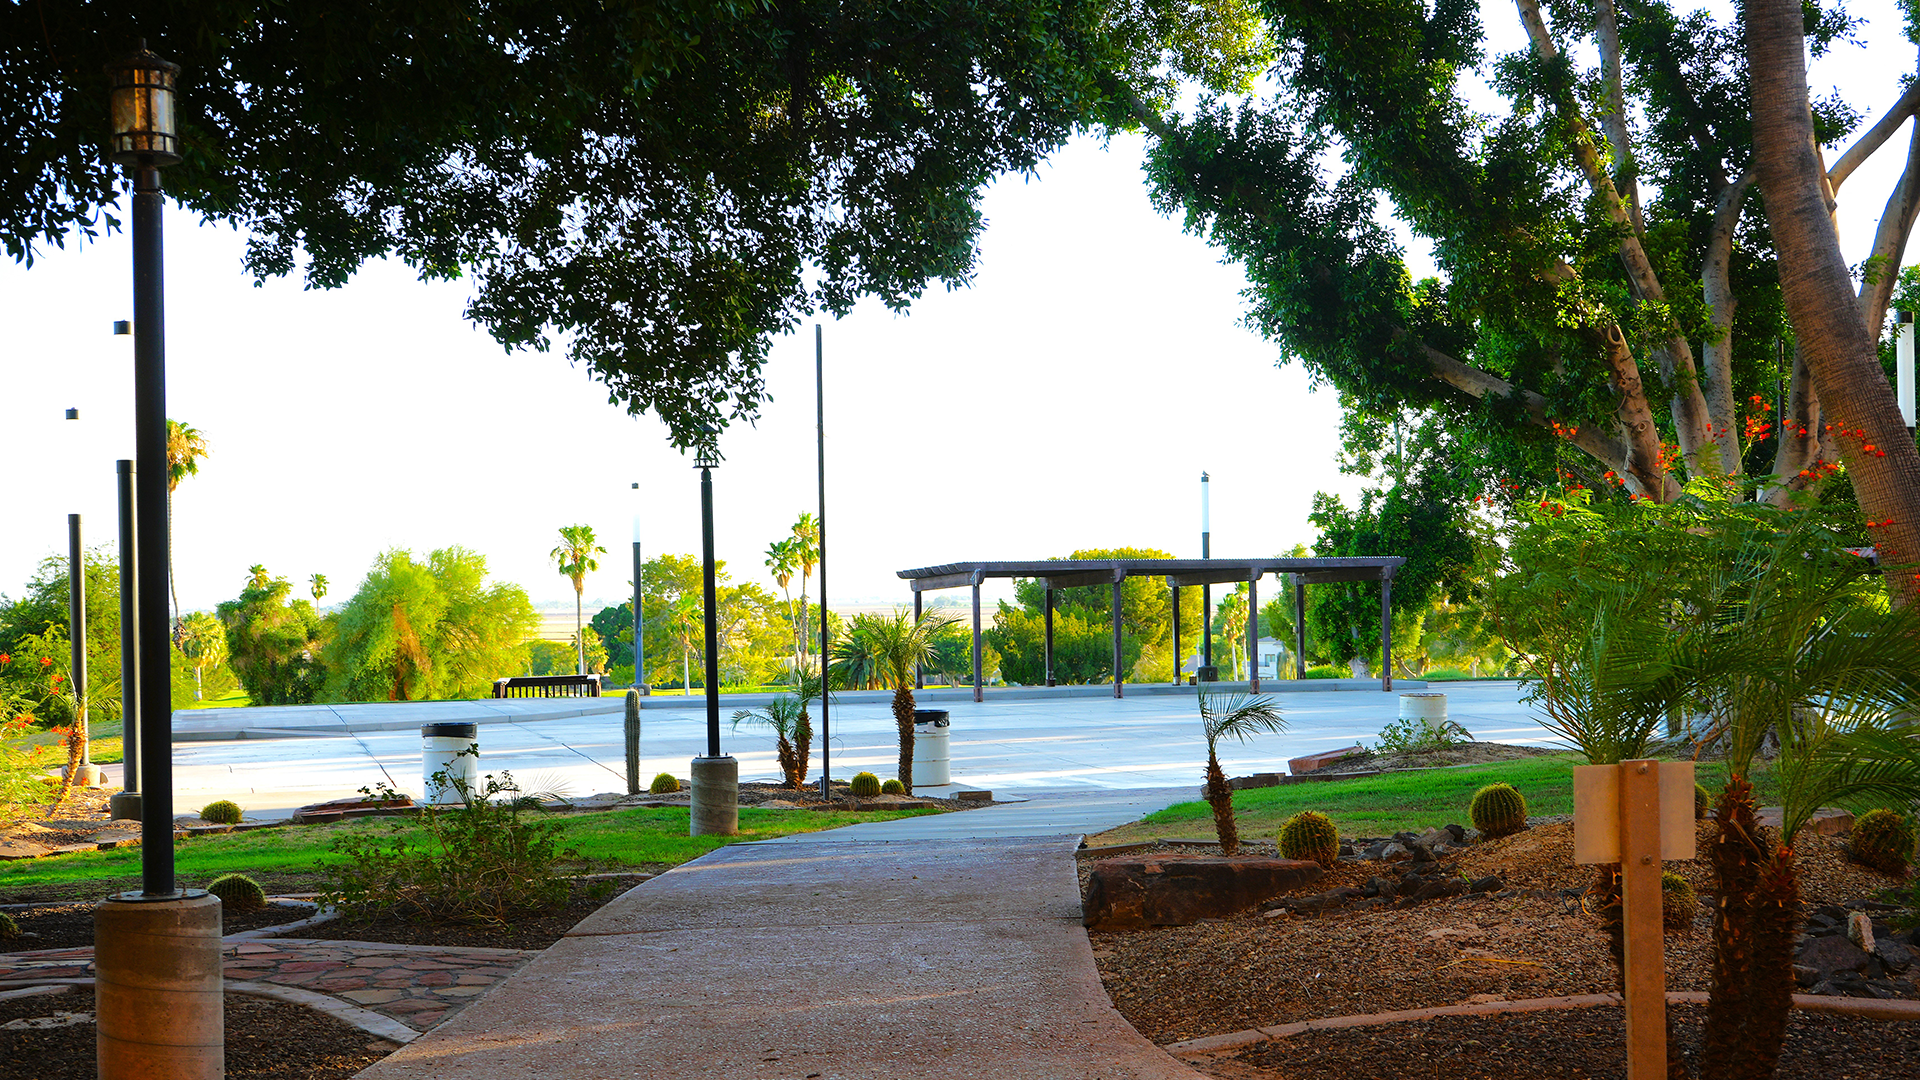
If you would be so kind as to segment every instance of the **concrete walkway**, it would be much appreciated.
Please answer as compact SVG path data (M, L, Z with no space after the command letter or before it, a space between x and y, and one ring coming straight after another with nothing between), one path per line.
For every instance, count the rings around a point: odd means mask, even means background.
M364 1080L525 1078L595 1080L619 1076L692 1076L720 1080L1194 1080L1200 1076L1136 1033L1110 1005L1083 929L1075 863L1079 833L1058 836L901 842L828 839L802 845L773 843L730 846L662 875L615 900L476 1003L359 1075ZM987 817L1009 807L948 816Z

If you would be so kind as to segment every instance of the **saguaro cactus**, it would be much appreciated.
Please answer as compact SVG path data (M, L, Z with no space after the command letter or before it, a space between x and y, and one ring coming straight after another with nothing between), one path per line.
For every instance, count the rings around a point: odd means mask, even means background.
M626 781L628 794L637 794L643 790L640 780L640 755L641 721L640 695L638 689L629 689L625 696L625 717L624 721L625 743Z

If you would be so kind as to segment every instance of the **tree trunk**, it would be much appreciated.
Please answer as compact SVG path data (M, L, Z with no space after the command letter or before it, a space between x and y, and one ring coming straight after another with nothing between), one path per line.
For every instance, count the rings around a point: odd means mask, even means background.
M914 699L910 685L903 685L895 690L892 702L892 711L895 719L899 737L899 751L897 777L903 788L904 794L911 795L913 786L912 773L914 742Z
M1821 464L1824 429L1820 401L1802 351L1796 342L1787 396L1779 422L1773 478L1776 484L1768 493L1768 501L1783 507L1789 505L1793 494L1804 489L1815 481Z
M1232 804L1232 791L1212 749L1210 747L1206 775L1206 799L1212 810L1217 836L1224 853L1229 856L1236 855L1239 842Z
M167 567L169 590L173 605L173 619L171 625L177 640L180 623L179 606L174 578L173 557L172 488L169 488L167 499L168 553L168 563Z
M582 588L576 583L576 642L578 650L578 658L579 668L577 674L584 676L587 672L587 667L584 646L582 603Z
M1728 782L1715 812L1717 832L1707 852L1714 869L1718 901L1714 913L1711 983L1701 1051L1702 1080L1745 1080L1753 1075L1752 1034L1760 1025L1755 1014L1762 1004L1755 998L1760 837L1755 819L1751 785L1738 775Z
M810 768L811 732L810 715L804 706L800 712L798 724L793 741L799 781L793 786L800 787L805 785L805 780Z
M1912 567L1920 552L1920 452L1906 431L1874 343L1860 317L1857 298L1825 200L1825 176L1813 151L1804 55L1802 6L1795 0L1749 0L1746 6L1746 33L1752 94L1755 161L1779 261L1784 303L1834 429L1833 448L1845 463L1862 510L1879 548L1893 602L1905 606L1920 598L1920 577Z
M1742 434L1739 429L1733 386L1732 360L1734 351L1733 323L1738 301L1729 277L1733 241L1746 195L1755 177L1750 169L1721 192L1705 254L1703 269L1703 290L1715 336L1704 344L1703 383L1714 443L1718 447L1722 468L1731 475L1743 473L1740 449ZM1774 437L1782 437L1781 418L1775 417Z
M1597 0L1595 5L1596 35L1602 62L1602 75L1606 97L1606 109L1601 118L1603 131L1612 150L1613 182L1625 199L1634 232L1645 233L1625 105L1618 20L1613 0Z
M1920 210L1920 123L1916 123L1910 141L1909 154L1903 171L1890 194L1879 223L1869 256L1871 272L1864 274L1858 297L1863 324L1871 337L1878 341L1901 266L1901 259L1913 231L1916 215Z

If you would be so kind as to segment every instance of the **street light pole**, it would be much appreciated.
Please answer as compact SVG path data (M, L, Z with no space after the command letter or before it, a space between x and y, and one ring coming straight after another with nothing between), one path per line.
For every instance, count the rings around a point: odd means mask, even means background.
M69 595L70 685L74 700L74 724L82 748L72 781L76 786L99 787L101 782L100 770L91 762L88 701L86 579L81 514L68 514L69 547Z
M1212 650L1211 622L1213 611L1210 596L1210 584L1203 584L1202 610L1203 632L1203 669L1199 674L1200 681L1209 681L1209 675L1214 673ZM1200 480L1201 490L1201 540L1203 561L1210 558L1210 477L1204 470Z
M142 891L115 894L95 908L96 1013L115 1022L97 1025L97 1061L100 1080L121 1080L162 1075L178 1080L219 1080L225 1073L220 900L202 891L176 888L172 825L170 642L166 569L168 554L164 300L161 168L181 161L174 120L174 88L180 68L147 50L143 39L136 54L108 68L112 124L109 158L129 170L133 184L132 233L134 280L137 630L140 650L137 700L142 754Z
M123 742L122 791L110 796L110 814L113 819L142 820L142 798L140 781L142 754L139 736L138 709L139 674L135 560L134 489L134 461L123 459L116 461L118 508L119 601L120 623L120 675Z
M632 684L643 696L649 693L646 681L643 604L643 567L639 483L634 482L632 529L634 675Z
M707 755L691 760L690 835L736 835L738 831L738 762L734 757L721 755L719 727L720 722L716 584L716 563L713 522L712 469L717 463L717 454L710 440L701 450L697 465L701 473L705 699L706 705ZM709 440L718 434L709 432Z

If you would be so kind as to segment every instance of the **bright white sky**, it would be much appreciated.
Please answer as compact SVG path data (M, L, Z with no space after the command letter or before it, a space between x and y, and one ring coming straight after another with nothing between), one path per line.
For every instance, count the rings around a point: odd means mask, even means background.
M896 570L958 560L1048 558L1082 547L1147 546L1198 557L1198 474L1211 473L1214 554L1268 556L1313 537L1305 518L1317 489L1354 497L1361 481L1336 472L1338 404L1240 323L1244 275L1147 204L1137 138L1075 141L1028 179L1006 177L987 192L979 277L969 289L931 293L901 317L872 302L826 328L830 599L843 604L911 599ZM464 545L486 555L493 575L523 585L537 603L573 600L547 556L564 524L591 523L610 552L586 583L590 612L628 592L632 482L641 483L645 552L699 552L698 477L652 417L631 418L558 353L509 355L461 318L467 282L420 284L403 265L373 264L342 290L309 293L289 279L254 287L240 268L243 235L173 212L167 217L168 414L203 431L213 451L175 496L177 586L183 609L208 608L237 594L254 562L301 583L316 570L331 578L330 604L347 598L381 549ZM111 336L111 321L131 317L129 245L123 235L47 253L30 269L0 264L0 425L12 452L0 518L0 592L16 594L44 556L65 551L65 515L83 513L91 545L114 539L113 459L132 456L131 338ZM816 502L812 325L773 344L763 420L727 432L716 477L716 546L736 576L764 580L764 549ZM1839 47L1815 67L1815 93L1836 85L1872 119L1896 98L1913 59L1891 0L1854 3L1866 48ZM1846 184L1839 212L1848 260L1862 258L1906 147L1903 133ZM1525 47L1510 4L1487 6L1496 52Z

